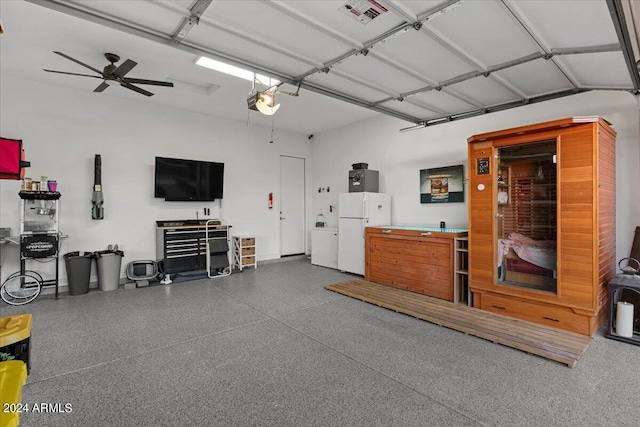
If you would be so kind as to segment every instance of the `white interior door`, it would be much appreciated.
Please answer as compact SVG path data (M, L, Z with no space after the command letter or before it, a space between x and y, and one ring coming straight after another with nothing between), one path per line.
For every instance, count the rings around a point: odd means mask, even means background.
M305 159L296 157L286 156L280 156L280 222L281 256L300 254L305 254Z

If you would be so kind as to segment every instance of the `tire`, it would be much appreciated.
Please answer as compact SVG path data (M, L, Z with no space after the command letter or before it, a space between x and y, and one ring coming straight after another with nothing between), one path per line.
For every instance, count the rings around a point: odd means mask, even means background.
M40 275L34 272L25 272L24 274L16 273L9 276L4 282L0 288L0 298L6 303L12 305L24 305L36 299L42 291L42 279Z

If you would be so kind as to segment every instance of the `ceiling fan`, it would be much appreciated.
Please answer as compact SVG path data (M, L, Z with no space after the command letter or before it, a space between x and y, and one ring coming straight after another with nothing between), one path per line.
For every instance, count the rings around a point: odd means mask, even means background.
M44 69L44 71L48 72L87 77L102 79L103 81L93 92L103 92L109 85L119 84L128 89L150 97L154 94L132 84L140 84L173 87L173 83L169 82L132 78L125 77L125 75L133 69L137 64L135 61L128 59L118 66L114 64L121 59L118 55L111 53L105 53L104 56L111 64L104 66L103 72L61 52L53 51L57 54L89 69L99 74L99 76Z

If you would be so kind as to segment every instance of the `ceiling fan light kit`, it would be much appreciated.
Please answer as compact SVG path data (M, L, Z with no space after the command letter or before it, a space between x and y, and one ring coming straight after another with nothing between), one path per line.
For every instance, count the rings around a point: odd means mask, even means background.
M57 54L97 73L99 75L91 75L44 69L47 72L95 78L104 80L93 92L102 92L109 86L118 85L146 96L151 96L154 94L133 84L153 85L157 86L172 87L175 85L171 82L159 81L125 77L125 75L133 69L137 64L135 61L128 59L118 66L114 64L121 60L118 55L111 53L105 53L104 56L110 64L106 65L101 71L61 52L53 51Z

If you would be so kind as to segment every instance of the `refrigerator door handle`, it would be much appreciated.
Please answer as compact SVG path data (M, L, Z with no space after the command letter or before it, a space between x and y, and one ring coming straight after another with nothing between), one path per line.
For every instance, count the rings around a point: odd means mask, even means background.
M362 220L361 235L364 239L365 235L365 231L366 225L368 221L367 219L363 218Z
M362 217L364 218L368 218L367 204L367 200L366 195L363 196L362 209Z

